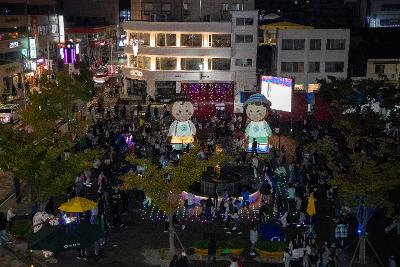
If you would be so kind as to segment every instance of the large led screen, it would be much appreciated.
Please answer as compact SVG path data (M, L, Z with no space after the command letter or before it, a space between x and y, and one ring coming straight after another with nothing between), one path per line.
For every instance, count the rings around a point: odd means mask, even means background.
M292 79L288 78L275 77L271 76L261 76L261 92L272 104L271 109L283 111L287 112L291 112L292 98L292 87L293 83Z

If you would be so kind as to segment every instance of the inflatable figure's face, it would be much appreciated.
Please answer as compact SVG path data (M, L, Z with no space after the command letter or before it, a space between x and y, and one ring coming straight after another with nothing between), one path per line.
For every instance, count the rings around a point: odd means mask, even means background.
M265 119L268 115L267 107L263 105L249 104L246 109L246 114L249 119L256 122L265 120Z
M177 101L175 102L174 102L171 109L171 113L174 118L175 119L179 121L187 121L192 117L194 113L194 109L193 104L189 101Z

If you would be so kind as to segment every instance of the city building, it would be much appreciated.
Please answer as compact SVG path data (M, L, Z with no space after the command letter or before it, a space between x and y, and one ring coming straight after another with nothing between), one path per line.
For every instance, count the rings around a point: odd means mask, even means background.
M64 34L63 29L63 17L57 14L56 1L50 0L7 0L0 3L0 76L0 94L6 96L10 99L18 95L20 96L25 88L25 81L30 80L36 74L41 74L46 69L54 70L55 62L59 55L59 51L58 44L63 41Z
M218 103L212 108L229 109L236 112L241 112L240 97L240 92L255 90L257 85L256 76L257 30L258 11L254 10L248 11L230 11L231 20L214 22L165 22L125 21L123 26L127 36L125 51L128 61L124 73L125 78L123 96L133 98L145 98L147 94L156 100L163 101L173 98L175 94L183 91L192 96L194 91L199 92L194 102L208 102L213 96Z
M260 10L260 24L269 23L280 21L288 21L305 25L310 25L317 28L349 28L355 25L357 17L355 15L358 11L358 6L353 3L346 3L346 0L256 0L255 8Z
M370 2L370 7L368 11L367 16L369 19L369 26L374 28L375 27L400 27L400 2L397 0L374 0Z
M255 10L254 0L171 0L167 1L149 0L131 0L132 15L133 20L158 21L225 21L229 20L231 16L230 11Z
M277 43L276 70L276 75L280 77L289 77L294 79L295 83L295 90L300 90L313 91L318 89L318 79L325 79L329 76L340 78L347 78L348 57L350 42L350 30L346 29L299 29L297 30L278 30Z
M393 58L381 59L383 58L378 59L368 59L367 68L366 78L370 79L379 79L386 80L390 84L397 86L399 86L400 82L400 58Z

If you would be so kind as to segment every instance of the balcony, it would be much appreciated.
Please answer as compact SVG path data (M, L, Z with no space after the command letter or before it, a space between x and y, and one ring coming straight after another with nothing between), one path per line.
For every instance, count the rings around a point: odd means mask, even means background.
M173 32L178 33L182 32L193 33L231 33L231 22L160 22L138 21L125 21L123 24L123 28L125 31L144 32Z
M231 47L148 47L142 46L144 47L139 47L138 54L141 55L167 56L184 57L210 57L231 58ZM132 46L125 46L124 52L129 54L133 54Z

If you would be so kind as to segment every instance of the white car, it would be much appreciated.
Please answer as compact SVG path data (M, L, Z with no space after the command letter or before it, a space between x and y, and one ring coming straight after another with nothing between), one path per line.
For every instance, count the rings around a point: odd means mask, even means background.
M0 122L3 124L9 123L13 123L19 119L18 110L18 105L14 104L6 104L0 107Z

